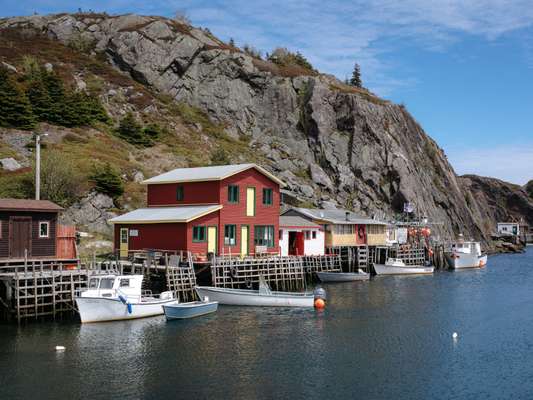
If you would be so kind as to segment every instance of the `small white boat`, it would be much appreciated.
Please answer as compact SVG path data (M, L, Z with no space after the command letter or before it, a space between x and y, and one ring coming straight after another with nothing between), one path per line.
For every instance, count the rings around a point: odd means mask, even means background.
M295 292L283 292L271 291L267 284L261 276L258 290L247 290L212 287L196 287L196 291L201 299L207 298L224 305L253 306L296 307L314 307L315 294L308 292L301 293Z
M163 306L164 312L167 320L181 319L185 319L192 318L216 312L218 308L218 301L195 301L191 302L182 303L176 302L164 305Z
M482 252L480 242L466 241L459 239L458 241L452 244L449 250L445 252L445 256L451 269L481 268L485 267L487 263L487 255Z
M104 275L90 278L88 288L80 293L75 299L80 317L82 323L99 322L134 319L160 315L164 314L163 305L175 302L175 300L172 292L163 292L158 296L148 295L142 296L142 287L143 275Z
M340 282L363 281L368 281L371 275L359 269L358 272L351 272L347 273L341 272L318 272L316 273L321 282Z
M433 266L407 265L405 264L402 259L393 258L389 258L384 264L374 264L374 268L377 275L396 275L419 274L431 274L435 271Z

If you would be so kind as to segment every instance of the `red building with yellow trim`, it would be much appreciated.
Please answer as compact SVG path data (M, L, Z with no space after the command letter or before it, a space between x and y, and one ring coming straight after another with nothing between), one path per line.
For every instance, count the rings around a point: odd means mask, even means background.
M114 224L115 240L115 249L120 250L121 256L125 257L129 251L145 249L180 250L187 250L197 254L254 254L258 251L279 253L278 235L280 204L280 187L284 185L282 181L262 168L254 164L233 165L176 169L149 179L143 182L147 187L147 207L130 212L110 220Z

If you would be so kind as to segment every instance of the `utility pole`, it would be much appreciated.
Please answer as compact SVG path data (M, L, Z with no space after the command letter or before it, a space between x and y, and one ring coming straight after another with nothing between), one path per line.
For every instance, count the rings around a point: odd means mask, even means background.
M35 177L35 200L40 200L40 140L41 142L40 134L36 133L35 139L36 141L35 145L36 150L36 154Z
M40 154L41 140L41 136L48 136L48 134L43 134L35 133L35 138L36 142L35 144L36 158L35 163L36 161L35 168L35 200L40 200L40 170L41 158Z

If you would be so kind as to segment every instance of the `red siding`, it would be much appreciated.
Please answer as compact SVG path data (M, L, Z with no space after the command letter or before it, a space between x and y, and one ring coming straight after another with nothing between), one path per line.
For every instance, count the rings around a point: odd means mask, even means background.
M147 206L160 206L194 204L219 204L219 181L208 181L206 182L172 183L164 184L149 184L147 190ZM184 197L183 201L176 201L177 186L184 186Z
M356 244L361 245L365 244L367 243L366 226L367 225L355 225Z
M224 242L224 224L233 224L237 225L237 235L236 246L229 247L224 245L219 251L226 253L230 251L233 253L239 253L241 240L241 225L249 225L249 231L250 241L248 246L250 253L254 253L255 249L254 240L254 226L259 225L270 225L274 226L274 247L267 249L271 252L279 252L279 228L280 196L279 185L266 176L254 169L250 169L223 180L220 185L220 204L224 206L220 211L220 217L219 240L222 245ZM255 187L256 191L256 211L254 217L246 217L246 189L249 187ZM239 185L239 203L236 204L228 203L228 185ZM269 206L263 205L263 188L273 188L273 204Z
M115 249L119 249L120 228L126 227L130 229L138 230L138 236L129 236L129 250L155 249L168 250L186 250L186 246L187 228L185 223L162 223L160 224L116 224L114 234Z
M192 238L193 228L195 226L206 226L206 237L207 235L207 226L216 226L219 231L220 231L219 223L220 219L219 215L220 211L218 211L192 221L188 223L187 236L187 250L191 251L194 254L198 254L207 255L207 236L205 242L193 242ZM217 244L217 250L220 254L220 239Z

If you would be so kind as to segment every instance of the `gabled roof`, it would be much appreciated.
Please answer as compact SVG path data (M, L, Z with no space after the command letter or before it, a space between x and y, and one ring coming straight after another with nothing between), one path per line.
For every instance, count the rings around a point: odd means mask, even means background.
M173 183L186 182L219 181L251 168L255 169L281 186L285 185L283 181L256 164L238 164L234 165L227 165L192 168L181 168L175 169L148 179L142 182L146 184Z
M23 211L48 212L57 212L63 210L63 208L56 204L50 201L46 200L17 199L16 199L6 198L8 199L0 199L0 210Z
M203 216L209 214L222 208L222 205L209 205L207 206L190 206L168 207L157 207L143 208L132 211L109 220L109 222L114 224L151 223L186 223Z
M369 218L359 216L350 211L342 209L313 209L292 207L284 212L283 215L293 210L302 215L311 219L325 222L326 223L341 225L351 225L355 224L368 225L387 225L387 223Z
M317 224L307 219L297 216L285 216L281 215L279 221L279 226L282 227L295 227L316 228L320 228L320 225Z

